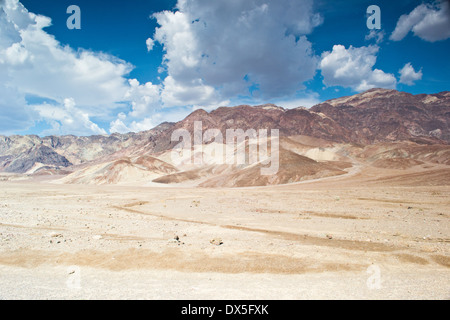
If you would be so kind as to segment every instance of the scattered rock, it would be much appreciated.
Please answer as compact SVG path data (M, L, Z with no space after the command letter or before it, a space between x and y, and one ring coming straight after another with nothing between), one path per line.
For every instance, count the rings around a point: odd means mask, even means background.
M222 245L223 243L222 239L218 238L214 238L216 239L213 239L209 242L212 244L218 246Z
M179 245L181 244L180 239L178 235L175 235L174 238L169 240L169 243L174 243Z
M63 235L61 234L56 233L52 233L49 235L53 238L63 238Z

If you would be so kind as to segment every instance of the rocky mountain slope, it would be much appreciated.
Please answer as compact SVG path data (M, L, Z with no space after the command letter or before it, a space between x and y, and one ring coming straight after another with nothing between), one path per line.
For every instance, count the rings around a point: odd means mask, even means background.
M50 136L41 138L35 135L25 136L0 136L0 172L33 173L37 170L48 169L48 168L59 169L66 168L72 165L79 165L90 162L101 161L106 159L116 153L127 148L148 143L162 132L173 126L169 123L164 123L151 130L139 133L115 134L104 136L99 135L86 137L68 136ZM36 168L36 170L29 172L31 168Z
M288 110L269 104L253 107L244 105L231 108L221 107L209 113L203 110L197 110L182 121L175 124L172 129L184 128L192 132L194 121L202 121L204 130L215 128L220 129L223 135L226 129L279 129L282 136L302 135L325 139L330 141L346 143L369 144L388 141L415 140L433 143L450 142L450 92L445 92L429 95L413 95L395 90L377 89L372 89L366 92L349 97L331 100L307 109L301 107ZM163 150L168 148L167 143L158 144Z
M368 144L387 141L418 140L435 142L439 139L446 142L450 142L450 92L445 92L429 95L412 95L408 93L393 90L373 89L364 93L349 97L331 100L312 107L310 111L321 113L332 119L350 131L351 135L347 137L347 141L355 143Z

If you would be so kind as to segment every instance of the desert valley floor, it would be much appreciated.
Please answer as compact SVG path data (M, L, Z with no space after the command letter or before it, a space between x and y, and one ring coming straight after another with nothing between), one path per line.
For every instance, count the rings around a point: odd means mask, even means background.
M18 177L4 176L0 186L0 299L450 299L450 184L449 166L436 164L403 170L368 167L349 169L346 175L286 185L262 187L209 189L203 188L58 185L45 178L22 180Z

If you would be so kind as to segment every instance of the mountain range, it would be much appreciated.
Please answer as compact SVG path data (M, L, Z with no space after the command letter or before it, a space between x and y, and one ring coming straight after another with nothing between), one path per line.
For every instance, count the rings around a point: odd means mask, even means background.
M23 175L27 177L52 177L55 183L157 185L182 185L208 187L238 187L282 184L345 174L357 165L362 163L374 167L401 169L430 164L450 165L450 92L414 95L394 90L372 89L362 93L327 101L309 108L286 109L272 104L253 106L220 107L210 112L198 109L178 123L163 123L155 128L144 132L83 137L71 136L0 136L0 172ZM273 176L263 176L258 172L263 163L227 164L210 162L197 166L173 163L170 156L172 149L180 142L171 140L172 133L178 129L185 129L193 136L195 121L202 121L202 130L217 129L224 135L228 129L278 129L280 134L280 152L279 171ZM205 149L212 147L205 144Z

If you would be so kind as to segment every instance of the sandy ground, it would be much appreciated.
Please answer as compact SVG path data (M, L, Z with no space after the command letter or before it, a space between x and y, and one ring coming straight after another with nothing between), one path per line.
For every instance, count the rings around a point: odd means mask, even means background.
M57 185L36 181L0 182L0 299L405 299L450 299L450 185L423 184L420 174L409 175L392 170L380 175L380 169L358 169L345 176L292 185L258 188L222 189Z

